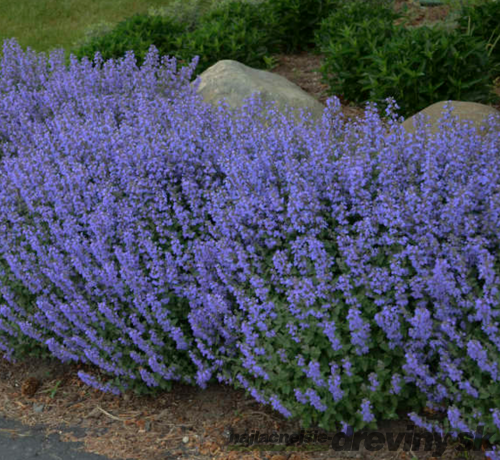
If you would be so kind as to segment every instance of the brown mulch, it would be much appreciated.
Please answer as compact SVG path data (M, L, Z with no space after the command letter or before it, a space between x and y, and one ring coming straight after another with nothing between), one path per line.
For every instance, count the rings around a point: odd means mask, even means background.
M116 396L95 391L81 382L77 375L78 370L85 369L94 374L99 374L98 369L80 364L63 364L58 361L28 359L14 365L0 357L0 415L31 425L45 424L48 433L59 432L63 440L82 442L86 451L114 458L132 458L137 460L184 459L216 459L221 460L244 459L261 459L284 460L358 458L389 460L411 460L413 455L420 459L431 458L431 452L388 452L386 446L379 452L367 451L336 453L332 451L309 453L232 452L227 449L229 429L239 433L256 431L265 432L295 433L301 428L298 422L290 422L268 407L260 405L242 391L215 383L204 390L186 385L174 384L172 391L153 397L128 394ZM270 71L285 77L325 104L327 86L321 82L321 75L314 70L319 69L323 56L307 52L294 55L277 55L278 66ZM409 9L410 27L447 19L448 7L421 8L416 2L397 0L396 9L407 3ZM350 119L363 118L364 108L346 100L339 95L344 115ZM458 444L447 447L442 459L458 458ZM406 431L408 420L392 422L391 431ZM82 438L70 432L79 427L86 433ZM468 458L485 458L480 452L469 454ZM390 422L381 422L378 427L387 427ZM496 89L500 95L500 81ZM500 109L500 104L492 107Z
M40 425L45 426L47 435L58 433L62 441L82 442L84 451L118 459L151 460L183 459L198 460L215 459L219 460L256 459L283 460L339 460L343 458L356 458L364 460L405 460L422 459L435 460L431 452L418 451L414 452L404 451L402 446L396 451L388 451L386 444L381 451L368 452L362 443L359 452L335 452L331 450L301 452L297 449L279 453L252 451L244 453L230 450L228 446L231 429L236 434L255 432L289 434L300 432L300 422L288 421L270 407L261 405L243 392L221 384L211 384L204 390L197 387L174 383L172 390L153 396L138 396L129 392L117 396L100 392L85 385L77 376L79 369L104 378L97 367L80 364L64 364L56 360L26 359L21 362L13 364L0 357L0 415L29 426ZM406 432L412 423L401 412L399 421L381 421L378 425L379 432ZM457 459L462 443L448 444L441 458L445 460ZM467 459L485 459L483 452L470 452ZM33 395L22 390L27 387L35 388ZM430 417L433 412L424 412ZM31 385L36 379L37 385Z

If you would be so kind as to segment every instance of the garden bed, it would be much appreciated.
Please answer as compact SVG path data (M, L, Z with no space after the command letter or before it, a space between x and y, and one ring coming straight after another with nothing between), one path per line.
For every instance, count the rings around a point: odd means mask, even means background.
M139 460L167 458L178 458L203 459L272 458L271 453L245 455L225 451L228 429L232 429L238 433L248 430L292 432L299 430L299 423L289 422L270 408L262 406L239 390L222 385L215 384L204 390L189 386L174 384L173 390L154 397L139 397L126 393L121 396L114 396L93 390L83 384L76 375L78 371L87 368L81 365L63 365L55 361L27 360L14 366L3 359L0 363L0 391L3 401L0 411L9 417L28 423L43 423L51 430L57 430L62 423L72 427L84 427L88 434L83 440L88 450L115 458L133 457ZM326 100L325 89L313 71L317 67L321 57L311 52L288 56L284 55L278 56L278 66L271 71L286 77L323 102ZM410 460L412 453L401 450L394 452L388 452L385 448L376 452L361 451L350 456L361 458L395 459ZM413 20L412 25L416 26L430 20L430 16L438 20L445 19L444 10L432 9L432 13L425 12ZM30 378L37 379L42 384L33 395L22 394L23 383ZM285 459L327 458L332 459L332 451L320 454L286 454ZM362 116L364 111L341 99L344 113L350 117ZM444 451L443 458L458 458L460 442ZM394 431L406 431L408 420L402 419L395 423L396 427L390 427ZM431 453L414 452L418 458L431 458ZM380 428L386 429L389 422L380 422ZM482 458L481 453L475 453L471 458Z

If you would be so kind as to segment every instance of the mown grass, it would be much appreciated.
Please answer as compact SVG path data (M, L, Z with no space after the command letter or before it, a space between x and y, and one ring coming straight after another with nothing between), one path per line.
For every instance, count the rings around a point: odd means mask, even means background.
M0 19L0 59L3 55L3 43L5 39L15 38L23 49L29 47L38 52L47 52L47 57L52 49L64 48L69 56L69 49L84 36L87 29L93 25L102 22L107 22L115 24L137 13L147 13L149 8L156 8L165 7L171 4L174 0L87 0L83 2L79 0L2 0ZM208 8L212 0L201 0L202 8Z

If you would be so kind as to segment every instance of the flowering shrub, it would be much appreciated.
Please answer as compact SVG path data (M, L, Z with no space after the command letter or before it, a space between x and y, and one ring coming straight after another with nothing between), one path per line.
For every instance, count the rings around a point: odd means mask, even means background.
M376 419L394 417L402 400L414 409L411 416L418 425L440 430L416 415L425 404L438 410L446 405L449 419L445 426L456 431L474 431L479 412L490 429L497 430L490 411L500 406L498 399L484 400L499 392L498 280L499 170L499 133L482 140L465 127L457 127L445 115L443 133L429 140L421 129L413 143L394 133L385 143L381 122L373 112L364 126L345 126L333 121L336 139L325 135L332 121L325 118L315 132L287 125L266 134L252 122L255 116L242 117L236 136L224 159L225 187L211 192L212 241L206 243L195 259L205 267L199 273L199 311L209 311L220 336L239 334L237 355L229 357L220 378L250 392L260 402L270 404L285 416L299 415L303 421L330 427L333 420L359 428ZM222 299L230 299L240 307L234 316ZM223 354L211 348L217 358ZM260 132L260 140L251 135Z
M343 123L337 98L330 99L321 122L313 128L272 112L276 122L264 127L260 100L252 97L233 120L226 105L211 111L187 84L192 67L175 79L175 64L161 74L153 48L140 71L135 68L132 53L118 63L106 62L102 72L85 61L65 71L57 66L58 54L51 55L52 76L41 59L36 69L13 42L4 47L0 84L0 133L3 151L0 168L0 346L11 359L26 345L25 336L44 346L59 359L93 363L113 377L106 383L82 372L82 380L105 391L167 387L171 379L204 385L213 379L246 389L256 400L270 405L287 417L300 417L306 427L313 422L324 428L351 425L358 429L382 418L394 418L398 409L407 408L413 421L431 431L472 432L480 421L499 441L499 314L500 132L492 131L482 138L444 113L441 133L430 137L422 125L414 136L405 136L392 113L393 101L389 101L392 133L387 136L373 104L363 125ZM425 420L418 414L425 405L446 413L442 422Z
M207 106L199 107L196 114L190 110L195 91L188 84L192 68L183 68L179 76L174 75L175 63L164 60L167 69L158 70L157 54L151 53L141 71L136 70L132 53L118 65L108 60L101 71L86 60L67 71L62 66L64 53L51 56L50 76L46 65L33 66L13 42L4 47L5 58L2 67L0 110L4 115L0 130L5 146L1 171L0 285L3 298L0 347L10 355L15 352L16 342L23 350L26 345L24 335L45 344L53 355L64 361L71 360L92 363L113 374L126 386L127 380L145 381L149 386L161 388L173 379L192 380L198 370L190 356L191 339L187 317L188 307L184 294L189 285L190 245L207 234L203 193L221 180L213 163L217 151L208 138L201 146L200 137L215 136L207 122Z

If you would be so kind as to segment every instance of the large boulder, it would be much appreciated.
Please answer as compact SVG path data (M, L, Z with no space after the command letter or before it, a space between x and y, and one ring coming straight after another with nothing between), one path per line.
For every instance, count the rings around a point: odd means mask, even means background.
M224 98L233 112L243 107L244 100L256 92L260 92L264 104L275 100L279 112L284 113L285 105L294 108L295 119L299 121L299 110L304 109L311 114L311 123L320 123L325 106L312 96L282 76L266 71L252 68L233 60L221 60L200 74L201 80L198 91L204 101L215 107ZM438 121L442 116L447 102L451 102L453 107L452 116L458 116L459 121L471 120L477 130L481 126L488 128L483 134L489 133L488 116L493 114L499 122L497 129L500 129L500 112L489 106L473 102L449 101L442 101L433 104L404 121L403 125L405 132L413 134L416 132L415 123L418 118L422 118L425 124L431 124L431 131L434 135L439 128Z
M233 60L221 60L200 74L201 82L197 91L203 98L204 102L209 103L215 107L219 101L225 98L230 108L235 111L243 106L245 100L256 92L260 92L264 106L268 102L275 101L278 110L284 114L286 105L294 109L295 118L298 122L300 109L304 109L311 114L311 120L320 122L325 106L298 86L281 76L267 71L252 68ZM263 116L267 113L264 109Z
M493 114L498 123L496 129L500 131L500 112L492 107L483 104L472 102L452 101L442 101L433 104L407 119L402 123L407 133L415 134L417 119L422 119L425 124L431 124L430 131L435 135L439 129L438 120L442 117L445 110L445 103L450 102L453 109L451 113L452 117L458 117L459 123L468 120L472 121L473 125L476 129L478 134L481 134L480 129L481 125L485 127L484 135L490 132L491 127L488 122L488 117Z

